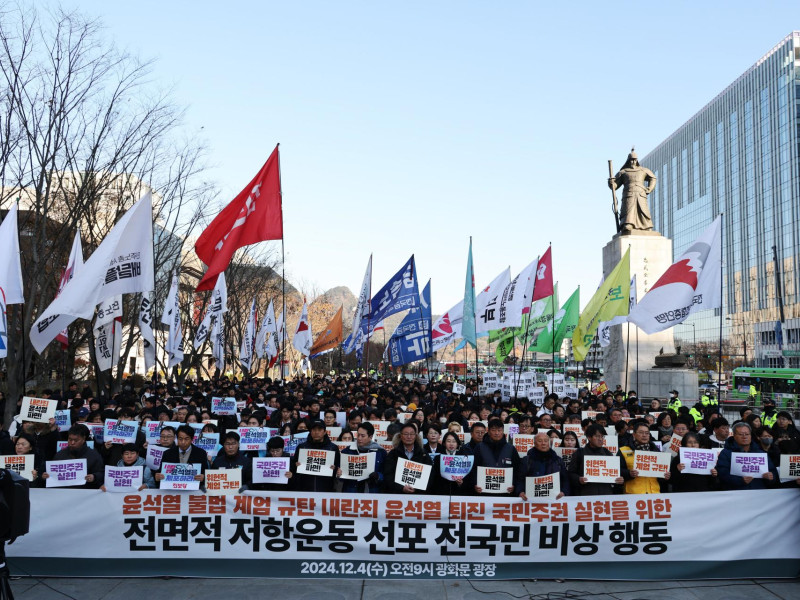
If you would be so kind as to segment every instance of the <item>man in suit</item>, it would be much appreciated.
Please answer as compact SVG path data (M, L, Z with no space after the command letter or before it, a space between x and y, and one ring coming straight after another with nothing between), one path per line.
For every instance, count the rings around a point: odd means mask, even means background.
M188 425L182 425L177 430L177 445L170 448L163 453L161 464L159 471L155 476L156 481L161 482L165 477L162 471L165 463L201 464L201 473L194 476L196 481L204 481L204 476L207 466L208 457L205 451L192 444L194 436L194 429Z

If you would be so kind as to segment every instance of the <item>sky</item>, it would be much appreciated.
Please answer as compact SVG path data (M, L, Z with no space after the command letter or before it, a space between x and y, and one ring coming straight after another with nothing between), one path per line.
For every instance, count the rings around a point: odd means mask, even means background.
M633 144L643 157L800 24L800 2L479 2L475 1L337 2L253 2L64 0L63 5L100 19L114 42L143 59L155 59L152 83L171 90L173 101L186 108L184 131L201 137L209 147L210 178L217 182L227 203L250 181L280 141L287 278L294 284L322 291L341 284L358 293L369 255L373 254L373 290L379 289L414 253L421 285L431 277L433 313L442 313L463 298L468 245L472 235L476 286L484 287L509 265L513 276L552 245L554 275L564 301L579 284L584 306L602 277L602 249L616 231L607 181L609 158L620 168Z

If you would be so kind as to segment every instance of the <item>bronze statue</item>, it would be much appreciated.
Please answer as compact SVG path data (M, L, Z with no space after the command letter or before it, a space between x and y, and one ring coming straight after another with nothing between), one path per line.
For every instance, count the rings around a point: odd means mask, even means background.
M611 161L609 161L609 176L608 183L614 198L613 207L617 221L617 232L623 235L631 234L634 230L647 231L653 231L653 222L651 217L646 196L654 191L656 184L656 178L652 171L640 165L635 151L632 149L624 166L616 175L612 176L613 170ZM616 208L616 189L624 185L621 210L618 215Z

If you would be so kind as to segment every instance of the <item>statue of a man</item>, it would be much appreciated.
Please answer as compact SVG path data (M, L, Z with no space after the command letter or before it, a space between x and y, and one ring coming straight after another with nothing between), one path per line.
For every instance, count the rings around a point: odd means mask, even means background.
M624 167L613 177L609 177L608 182L609 187L615 192L618 187L624 186L621 209L619 216L619 233L624 235L636 230L653 230L653 222L651 217L646 196L654 191L656 184L656 178L653 172L639 164L637 155L632 148Z

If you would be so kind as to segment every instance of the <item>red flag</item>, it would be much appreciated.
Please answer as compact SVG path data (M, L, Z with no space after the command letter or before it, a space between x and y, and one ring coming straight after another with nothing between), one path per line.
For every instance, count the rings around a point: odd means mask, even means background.
M552 264L551 255L551 246L547 250L538 263L536 274L534 291L532 301L536 301L543 298L553 295L554 292L553 285Z
M213 289L218 275L226 269L234 252L241 247L262 241L282 239L283 234L282 209L278 145L255 177L212 222L200 236L195 245L196 255L209 267L197 287L196 291L209 290Z

